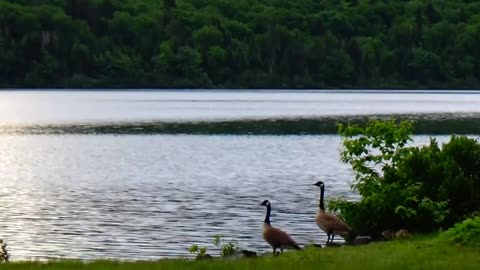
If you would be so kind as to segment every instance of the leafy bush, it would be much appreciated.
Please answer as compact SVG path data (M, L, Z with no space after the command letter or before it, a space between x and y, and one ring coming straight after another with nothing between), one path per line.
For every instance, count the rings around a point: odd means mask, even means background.
M413 231L427 232L451 225L464 219L480 207L480 145L476 140L466 137L452 136L449 142L440 147L435 139L431 138L429 145L418 147L408 146L413 129L413 123L409 121L398 122L394 120L387 121L371 120L364 128L357 125L339 125L338 130L343 139L342 161L351 165L356 178L352 188L358 191L362 198L359 202L351 202L344 200L334 200L329 202L329 207L340 214L358 233L367 233L377 237L383 229L398 229L403 228Z
M480 246L480 216L474 216L476 217L469 218L460 223L457 224L443 234L444 237L453 242L459 244Z

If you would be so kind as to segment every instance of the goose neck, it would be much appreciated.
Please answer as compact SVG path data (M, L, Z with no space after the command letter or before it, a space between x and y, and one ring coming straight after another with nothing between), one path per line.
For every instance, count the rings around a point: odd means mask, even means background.
M324 205L324 187L322 187L324 186L320 187L320 195L319 208L324 211L325 210Z
M267 206L267 210L265 218L264 223L270 225L270 218L271 210L271 206L269 203Z

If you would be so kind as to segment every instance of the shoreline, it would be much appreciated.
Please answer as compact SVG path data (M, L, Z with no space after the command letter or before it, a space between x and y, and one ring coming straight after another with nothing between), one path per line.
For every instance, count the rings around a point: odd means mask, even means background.
M452 267L466 269L474 269L480 265L480 259L477 254L480 250L476 247L470 247L454 245L444 241L437 235L427 235L421 236L417 235L410 238L399 240L374 242L360 246L352 246L323 248L307 247L300 251L289 251L275 257L270 255L253 258L246 258L232 259L222 258L196 261L188 258L167 258L148 261L96 260L91 261L66 259L42 261L13 261L2 265L2 269L72 269L80 267L84 269L189 269L203 269L207 268L222 269L290 269L294 268L311 269L315 267L325 269L384 269L388 267L395 269L405 269L414 265L418 269L452 269Z

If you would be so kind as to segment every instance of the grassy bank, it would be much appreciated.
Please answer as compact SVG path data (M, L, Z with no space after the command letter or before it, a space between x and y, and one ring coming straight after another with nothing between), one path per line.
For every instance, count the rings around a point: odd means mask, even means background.
M162 260L155 262L130 262L126 263L107 261L101 261L90 263L71 262L31 263L24 262L1 265L0 269L33 269L38 270L47 269L51 270L62 269L90 269L94 270L109 269L235 269L356 269L479 269L480 265L479 248L455 246L437 238L429 237L417 237L413 239L374 243L358 247L326 248L322 249L314 248L308 248L299 252L287 252L277 257L265 257L253 259L243 259L234 261L224 260L203 261L169 260Z

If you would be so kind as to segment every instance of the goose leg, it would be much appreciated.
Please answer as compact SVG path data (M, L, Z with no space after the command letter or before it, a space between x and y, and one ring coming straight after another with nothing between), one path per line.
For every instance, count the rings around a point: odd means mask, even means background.
M281 253L283 253L283 248L280 249Z
M331 244L333 244L333 240L335 235L333 233L331 240Z
M330 234L327 234L328 238L327 239L326 245L327 243L327 246L330 240Z
M276 256L276 248L273 248L273 255Z

